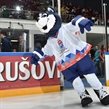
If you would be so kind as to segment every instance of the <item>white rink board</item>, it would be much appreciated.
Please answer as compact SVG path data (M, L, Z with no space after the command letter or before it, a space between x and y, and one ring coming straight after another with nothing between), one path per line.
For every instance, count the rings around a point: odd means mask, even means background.
M106 77L106 82L108 80L109 82L109 52L106 52L105 55L105 65Z

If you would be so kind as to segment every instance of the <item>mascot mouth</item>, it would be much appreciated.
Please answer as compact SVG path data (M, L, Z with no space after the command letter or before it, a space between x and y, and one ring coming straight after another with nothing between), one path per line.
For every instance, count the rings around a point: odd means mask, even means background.
M45 25L42 29L46 30L47 29L47 25Z

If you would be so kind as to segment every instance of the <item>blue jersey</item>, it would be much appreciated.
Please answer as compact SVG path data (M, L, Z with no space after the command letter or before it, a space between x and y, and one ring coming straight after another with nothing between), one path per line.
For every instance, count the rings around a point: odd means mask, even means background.
M100 54L99 56L100 50L97 50L95 53L94 57L96 62L100 61Z

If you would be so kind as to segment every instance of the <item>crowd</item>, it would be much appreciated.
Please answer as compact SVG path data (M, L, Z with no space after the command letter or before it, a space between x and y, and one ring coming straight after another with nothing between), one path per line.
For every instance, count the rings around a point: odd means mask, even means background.
M99 76L104 76L105 75L104 71L105 73L105 68L103 67L105 67L104 63L105 65L104 60L105 62L104 58L105 60L104 53L105 51L106 53L106 47L103 43L103 46L102 44L100 48L98 45L94 46L96 47L91 49L89 54L94 62L95 63L96 71L96 75ZM109 43L108 45L108 52L109 50Z
M67 3L63 2L62 5L61 9L61 13L63 21L64 22L68 22L73 18L78 15L82 15L87 18L91 20L97 25L102 25L103 23L102 16L102 12L97 12L99 11L89 8L91 7L86 8L82 8L79 6L73 6L72 2Z
M6 18L23 19L28 19L32 20L36 19L36 18L41 10L45 9L47 7L45 6L52 5L52 2L49 0L12 0L8 0L9 2L6 1L6 3L4 2L5 0L0 2L0 17ZM68 22L77 15L81 14L82 15L87 18L91 20L96 24L98 25L102 25L103 23L102 16L102 12L97 12L99 11L89 8L91 7L86 8L82 8L79 6L75 6L71 3L73 2L64 2L64 0L62 0L61 3L61 15L63 22ZM54 0L55 4L55 8L57 11L57 3L56 1L58 0ZM19 11L16 10L17 5L18 6L20 6L21 10ZM108 18L108 22L109 24L109 20ZM47 3L48 5L45 4Z
M22 19L28 19L32 20L36 18L38 15L38 14L40 11L38 7L40 7L42 4L43 6L43 4L42 0L15 0L17 1L13 0L15 1L10 1L10 5L7 1L7 4L4 4L3 0L0 4L1 8L0 9L0 17L7 18ZM20 10L16 10L16 7L19 6Z
M37 15L38 17L39 12L45 9L46 11L46 6L51 5L52 5L52 2L49 0L11 0L10 3L6 2L7 3L2 2L4 1L0 2L0 17L6 18L23 19L27 19L32 20L36 19ZM61 3L61 15L63 22L68 22L77 15L82 15L87 18L91 20L97 25L102 25L104 24L102 18L103 20L102 13L103 12L97 12L99 11L89 8L91 7L86 8L82 8L79 6L75 6L71 3L73 2L64 2L64 0L62 0ZM19 11L16 10L17 5L18 6L20 6L21 10ZM57 11L57 4L56 0L54 0L55 4L55 8ZM107 16L107 21L109 24L109 16Z

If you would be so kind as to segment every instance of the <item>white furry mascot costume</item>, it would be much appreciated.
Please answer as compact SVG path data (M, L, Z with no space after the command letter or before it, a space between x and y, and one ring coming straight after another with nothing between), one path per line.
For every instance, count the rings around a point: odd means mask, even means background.
M102 85L98 79L95 74L95 69L94 64L90 57L89 58L88 54L91 48L91 45L85 42L80 39L80 33L84 33L84 29L87 29L85 30L90 31L93 24L90 20L86 19L80 15L79 15L73 19L72 20L72 21L64 25L62 25L62 23L61 19L54 9L52 7L48 7L48 8L47 12L39 14L39 18L37 20L36 25L39 29L39 30L45 34L49 37L46 44L42 49L36 48L31 57L31 63L37 65L40 60L46 56L50 56L54 55L55 57L56 65L58 69L59 70L60 70L66 79L67 81L71 82L74 88L78 93L81 99L81 103L83 107L88 105L89 104L93 101L87 90L85 88L80 77L80 76L84 76L100 100L100 102L104 105L108 105L109 103L109 94L104 90Z

